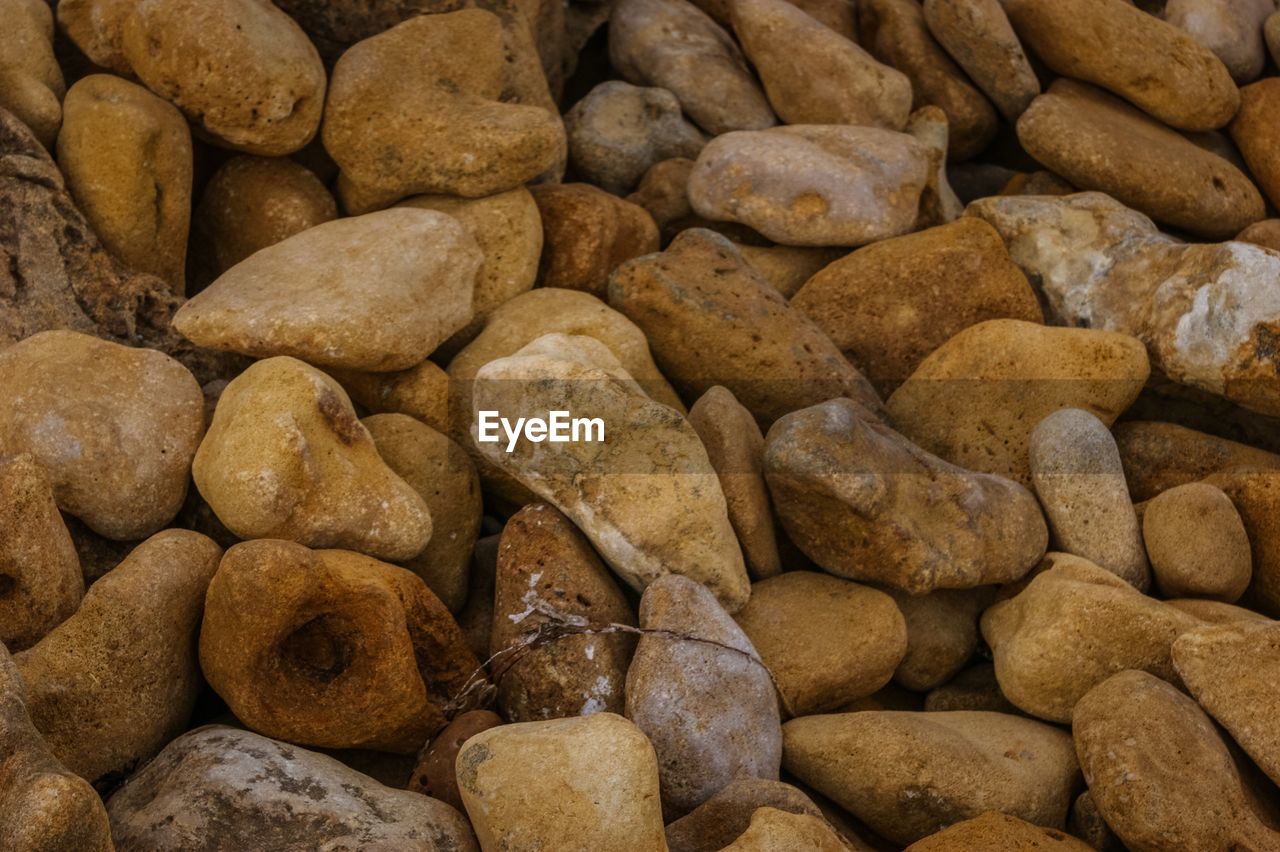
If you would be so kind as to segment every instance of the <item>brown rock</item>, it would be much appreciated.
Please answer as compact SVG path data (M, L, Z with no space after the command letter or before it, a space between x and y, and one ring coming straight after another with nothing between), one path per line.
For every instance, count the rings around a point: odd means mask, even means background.
M1239 513L1248 537L1253 559L1252 580L1244 598L1248 606L1271 617L1280 617L1280 471L1250 467L1210 475L1204 481L1223 490Z
M458 787L456 771L456 758L466 741L477 734L504 724L503 720L494 712L487 710L472 710L458 715L425 746L419 754L407 789L442 801L461 811L464 807Z
M443 369L431 361L426 360L415 366L401 371L375 373L331 368L328 373L340 383L354 401L371 412L406 414L439 431L448 431L450 379Z
M1022 712L1004 697L1000 689L993 665L989 663L979 663L963 670L942 685L930 690L925 699L923 709L928 712L965 710L970 711L985 711L1015 714Z
M1074 836L1082 839L1092 848L1101 852L1128 852L1108 825L1098 809L1091 792L1087 788L1075 800L1068 821L1067 829Z
M1034 825L1016 817L992 811L956 824L942 831L918 841L907 848L906 852L945 852L962 849L968 852L1089 852L1093 847L1061 831Z
M1236 240L1251 243L1280 252L1280 219L1272 218L1260 220L1248 226L1235 236Z
M1240 621L1255 622L1269 622L1273 620L1257 612L1243 607L1214 600L1185 598L1167 600L1166 603L1192 615L1207 623L1220 624Z
M1245 83L1257 79L1263 69L1266 53L1262 29L1266 18L1276 10L1273 0L1170 0L1164 5L1163 16L1165 20L1185 31L1196 41L1219 57L1236 82Z
M133 5L123 0L68 0L59 4L56 9L58 26L92 63L122 75L132 74L131 70L122 53L123 24Z
M1114 433L1125 469L1126 478L1135 501L1149 500L1165 490L1235 468L1280 469L1280 456L1237 442L1200 432L1172 423L1145 421L1129 421L1115 425Z
M850 848L823 817L804 814L797 814L769 807L761 807L753 813L749 826L735 841L724 848L724 852L772 852L779 849L804 849L816 852L846 852Z
M694 164L693 160L681 157L664 160L651 166L642 177L634 192L626 196L627 201L643 208L650 214L659 230L661 244L667 243L679 232L691 226L704 227L706 222L695 215L687 195L687 183Z
M1199 597L1234 602L1243 594L1251 579L1252 563L1249 541L1239 514L1225 493L1220 489L1206 483L1189 483L1165 491L1147 503L1142 522L1143 536L1158 590L1164 598Z
M1229 127L1231 137L1238 147L1259 186L1273 205L1280 204L1280 155L1277 151L1280 139L1280 80L1268 78L1244 87L1240 91L1241 105ZM1259 214L1254 220L1263 218Z
M1040 84L999 0L926 0L923 5L924 18L931 34L970 77L978 88L989 97L1007 121L1014 122L1040 92Z
M587 184L545 185L534 186L532 191L540 213L545 237L538 279L540 286L586 291L598 296L604 295L609 275L624 261L659 250L659 242L656 224L644 209Z
M1264 38L1269 52L1274 63L1276 61L1276 57L1280 55L1280 18L1274 13L1268 17L1264 23Z
M8 35L0 49L0 107L11 112L33 132L46 149L52 150L62 117L61 101L66 91L64 79L53 52L53 17L49 6L39 0L5 0L0 11L8 26Z
M915 596L894 590L889 591L905 620L908 649L893 675L894 682L905 688L920 692L929 691L951 680L973 656L978 644L978 618L992 600L991 588L978 587L973 589L939 589L924 595Z
M961 216L964 206L952 188L947 173L948 149L951 135L947 116L940 107L926 104L910 114L905 130L925 148L930 171L921 195L916 228L924 228L951 223Z
M491 657L490 638L494 605L494 593L497 557L501 535L495 534L479 538L473 553L467 600L465 606L457 615L457 620L464 633L468 645L479 660L487 660Z
M735 241L735 245L746 262L786 298L790 300L807 281L828 265L845 256L846 252L839 248L783 246L779 245L765 246L748 245Z
M693 811L668 825L666 829L666 839L670 852L717 852L730 844L748 829L753 815L761 807L820 818L822 813L814 802L800 790L788 784L743 775L736 778Z

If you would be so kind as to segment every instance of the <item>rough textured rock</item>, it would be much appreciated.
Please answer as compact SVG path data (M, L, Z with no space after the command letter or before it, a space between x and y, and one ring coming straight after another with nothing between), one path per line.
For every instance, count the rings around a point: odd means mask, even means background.
M1175 638L1201 623L1197 617L1141 594L1123 580L1086 560L1063 554L1050 554L1047 566L1016 596L998 603L984 613L981 624L983 636L991 648L1001 690L1018 708L1049 721L1070 722L1074 706L1088 691L1118 671L1136 668L1170 681L1176 677L1169 649Z
M1148 500L1162 492L1176 486L1198 481L1212 474L1228 471L1234 468L1280 469L1280 456L1255 447L1200 432L1172 423L1145 421L1128 421L1116 425L1114 433L1125 469L1126 477L1135 501Z
M753 584L751 600L734 616L774 678L788 713L799 716L828 711L879 690L889 681L908 648L907 625L892 598L876 589L814 572L794 571Z
M816 852L847 852L848 846L839 834L820 816L793 813L769 807L761 807L753 813L749 826L736 840L724 848L724 852L769 852L780 849L804 849Z
M753 270L728 239L702 228L682 232L664 252L635 259L619 268L609 280L609 303L644 330L660 366L687 398L696 398L717 384L729 389L764 428L789 412L838 396L851 398L875 410L881 402L868 382L806 315L791 309L786 300Z
M204 431L203 398L196 380L182 365L158 351L131 348L71 331L51 331L38 334L0 351L0 386L6 389L7 402L0 411L0 451L9 454L29 452L48 478L59 508L83 520L97 533L118 540L136 540L158 531L178 513L187 492L188 469Z
M681 817L706 801L741 774L777 781L782 745L778 699L771 676L746 635L704 586L684 577L669 575L652 582L640 600L639 626L649 632L640 637L626 680L626 714L652 742L660 766L662 811L668 820Z
M401 371L377 373L330 368L329 374L340 383L354 401L371 412L407 414L439 431L447 431L449 427L449 377L442 368L427 359L416 366Z
M1276 116L1280 107L1280 80L1269 78L1241 88L1241 106L1230 126L1230 134L1258 184L1273 205L1280 203L1280 155L1276 150L1280 142L1280 119ZM1254 220L1263 218L1259 214Z
M868 711L794 719L784 726L784 767L806 784L822 792L884 837L899 844L910 844L956 822L996 810L1041 826L1063 827L1079 770L1068 733L1030 719L996 713L978 712L923 713Z
M643 208L605 192L589 184L541 185L532 189L541 216L545 239L538 276L540 286L585 291L603 297L609 275L624 261L659 250L659 237L656 224Z
M925 699L923 709L928 712L959 710L978 710L1014 714L1021 713L1000 691L993 664L987 663L977 663L961 671L942 685L930 690Z
M465 744L457 759L459 789L483 849L589 849L601 852L661 852L665 847L658 791L658 767L653 748L643 733L626 719L611 713L598 713L587 717L505 725L478 734Z
M1250 622L1268 622L1272 620L1258 612L1243 607L1214 600L1194 598L1167 599L1166 603L1192 615L1204 622L1218 624L1241 621Z
M1280 474L1273 469L1248 467L1210 475L1204 481L1223 490L1239 513L1248 537L1253 558L1253 577L1244 599L1250 607L1271 617L1280 617Z
M904 618L907 632L907 650L893 676L894 682L907 689L921 692L930 690L951 680L974 655L979 639L978 622L980 614L991 603L991 588L978 587L973 589L939 589L925 595L915 596L894 590L890 592Z
M979 816L957 823L942 831L927 837L909 846L905 852L947 852L962 849L972 852L1089 852L1093 847L1061 831L1032 824L1013 816L990 811Z
M860 245L909 232L915 227L921 194L929 178L929 159L925 147L910 136L881 128L831 125L794 125L767 130L729 133L713 139L699 154L689 178L688 195L695 212L709 219L744 224L777 243L803 246Z
M1001 477L971 473L932 456L873 418L866 409L848 400L838 399L793 413L776 423L766 438L765 472L779 516L792 541L826 571L852 579L882 583L919 595L937 588L964 588L1020 579L1044 553L1048 535L1039 507L1027 489Z
M32 131L46 149L52 150L62 117L61 101L65 93L63 75L53 53L53 16L48 5L40 0L5 0L0 12L9 26L8 35L0 49L0 107L11 112Z
M925 21L932 35L969 76L977 87L991 100L1007 121L1014 122L1040 92L1039 81L1007 17L1000 0L925 0L922 9Z
M194 644L208 584L217 567L221 550L210 538L186 530L168 530L145 540L124 561L91 586L76 613L50 632L38 644L14 657L27 692L27 705L32 720L53 753L67 768L90 781L115 781L152 756L187 726L200 683Z
M257 362L223 390L208 433L195 456L191 472L198 489L223 524L240 538L286 538L315 547L342 547L389 560L408 560L421 553L433 533L429 509L417 492L382 461L367 430L359 422L343 389L326 375L294 359L281 357Z
M299 233L242 261L181 307L174 319L175 328L199 345L261 357L289 355L320 365L377 371L403 370L416 365L471 319L471 298L483 254L466 229L454 217L428 210L395 209L329 222ZM380 273L369 275L372 266Z
M475 852L477 845L464 817L445 803L410 792L391 789L327 756L234 728L214 724L196 729L173 741L109 800L108 810L119 849L162 849L185 852L206 848L211 841L224 848L268 848L290 852L316 848L355 849L393 848L407 852Z
M619 0L610 18L608 43L610 64L626 80L637 85L662 87L676 94L685 113L712 136L736 130L759 130L773 125L776 118L732 37L696 6L683 0Z
M456 763L457 755L467 740L479 733L503 725L504 721L494 712L487 710L473 710L457 715L425 746L418 756L416 765L406 789L440 800L463 812L464 808L457 782Z
M1252 560L1249 540L1238 512L1223 490L1205 483L1188 483L1163 492L1146 504L1142 524L1142 532L1157 587L1164 598L1192 597L1217 599L1230 603L1238 600L1248 586L1252 575Z
M1030 105L1017 122L1018 140L1036 160L1080 189L1101 191L1160 222L1210 239L1226 239L1265 215L1263 199L1250 180L1228 160L1202 148L1123 101L1099 89L1068 79L1060 79Z
M260 733L307 745L335 748L368 748L414 754L446 721L443 709L480 665L465 644L461 631L439 599L411 572L358 554L339 550L312 550L291 542L266 540L240 543L228 550L210 586L198 647L204 676L242 722Z
M1043 318L1036 298L1024 275L1011 261L998 233L984 222L966 217L953 223L874 243L827 265L806 281L789 303L808 315L883 393L892 392L932 352L963 329L990 319L1016 319L1039 323Z
M788 784L740 775L688 815L670 823L666 829L666 839L670 852L718 852L731 843L748 829L752 816L758 808L766 808L818 817L822 814L817 805L799 789Z
M1255 80L1262 72L1266 56L1263 34L1263 25L1268 16L1276 11L1274 0L1169 0L1164 6L1165 20L1188 33L1196 42L1213 52L1223 63L1235 81L1245 83Z
M1193 131L1208 130L1226 125L1239 106L1239 95L1227 69L1217 57L1178 28L1122 0L1068 0L1049 4L1036 0L1009 0L1004 7L1020 39L1055 73L1103 87L1128 100L1149 115L1177 129Z

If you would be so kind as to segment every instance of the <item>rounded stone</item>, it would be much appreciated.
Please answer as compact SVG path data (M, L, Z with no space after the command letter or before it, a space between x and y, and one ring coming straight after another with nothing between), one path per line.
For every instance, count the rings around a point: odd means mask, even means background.
M1093 847L1061 831L1036 825L1010 815L991 811L976 817L959 822L942 831L918 841L907 848L904 852L950 852L961 849L977 852L984 850L988 852L1089 852Z
M1244 87L1240 91L1241 105L1229 127L1230 134L1259 186L1273 205L1280 203L1280 155L1277 151L1280 141L1280 79L1268 78ZM1261 214L1254 217L1255 221L1262 218Z
M1000 0L924 0L922 11L930 32L973 81L992 101L1007 121L1014 121L1040 92L1039 81L1007 17Z
M455 716L419 753L416 764L406 789L444 802L461 811L464 807L457 782L456 767L457 755L467 741L477 734L505 723L495 712L487 710L472 710Z
M62 73L53 51L53 17L49 5L41 0L5 0L0 5L0 14L9 26L7 36L0 48L0 107L11 112L32 131L46 149L53 150L62 116L61 102L66 89Z
M906 652L893 675L894 682L902 687L919 692L929 691L951 680L973 657L979 642L978 620L982 612L992 601L991 587L979 587L974 589L939 589L923 595L911 595L893 589L889 592L904 617L907 637Z
M847 852L849 846L841 836L820 816L793 813L769 807L761 807L753 813L748 828L733 842L724 848L723 852L770 852L781 849L802 849L814 852Z
M542 220L544 243L538 278L539 286L586 291L603 297L610 274L624 261L659 250L659 239L656 223L643 208L587 184L538 185L531 189Z
M1244 593L1252 577L1252 558L1250 544L1241 518L1231 501L1221 489L1206 483L1191 483L1172 488L1159 494L1146 505L1142 521L1142 532L1157 587L1165 598L1192 597L1234 602Z

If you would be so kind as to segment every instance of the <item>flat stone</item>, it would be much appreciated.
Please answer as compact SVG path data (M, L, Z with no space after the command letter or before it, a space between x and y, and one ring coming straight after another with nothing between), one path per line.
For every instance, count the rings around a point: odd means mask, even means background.
M905 852L945 852L958 849L1010 852L1089 852L1093 847L1061 831L1032 824L1013 816L990 811L979 816L957 823L942 831L927 837L909 846Z
M800 789L785 783L740 775L701 805L685 816L668 824L666 828L666 839L670 852L719 852L748 830L753 814L761 808L819 817L823 814L815 803Z
M1114 433L1124 466L1126 478L1135 501L1146 501L1171 488L1198 481L1211 475L1237 468L1280 469L1280 456L1252 446L1201 432L1172 423L1133 420L1115 425Z
M1148 503L1143 514L1142 532L1157 587L1164 598L1193 597L1218 599L1229 603L1238 600L1248 586L1252 575L1252 561L1249 540L1238 512L1223 490L1205 483L1189 483L1164 491Z
M538 277L539 286L586 291L603 298L610 275L622 262L659 250L659 238L656 224L643 208L587 184L536 185L532 191L540 213L545 237Z
M1269 78L1244 87L1240 91L1242 105L1229 126L1230 134L1258 184L1273 206L1280 200L1280 155L1275 151L1280 142L1280 121L1276 114L1280 107L1280 80ZM1254 220L1263 218L1259 214Z
M1270 0L1169 0L1164 7L1164 20L1185 31L1197 42L1217 55L1237 83L1247 83L1258 78L1264 67L1266 52L1262 31L1264 22L1275 10L1275 4Z
M769 852L780 849L804 849L816 852L847 852L849 847L844 840L822 817L805 814L797 814L769 807L761 807L753 813L749 826L736 840L724 848L724 852Z
M1014 122L1040 92L1039 81L1010 23L1000 0L925 0L922 9L925 21L931 34L997 108L1007 121Z
M894 683L905 688L919 692L929 691L951 680L970 660L977 649L979 637L978 622L982 611L991 603L992 595L989 586L971 589L938 589L923 595L911 595L894 589L889 592L904 617L907 635L907 650L893 675Z
M33 132L47 150L53 150L62 117L61 103L66 91L64 79L53 50L54 22L50 7L39 0L5 0L0 13L9 25L8 36L0 52L0 107L11 112Z
M457 782L456 759L466 741L477 734L504 724L503 720L494 712L487 710L473 710L456 715L419 753L415 767L406 789L440 800L463 812L464 808Z

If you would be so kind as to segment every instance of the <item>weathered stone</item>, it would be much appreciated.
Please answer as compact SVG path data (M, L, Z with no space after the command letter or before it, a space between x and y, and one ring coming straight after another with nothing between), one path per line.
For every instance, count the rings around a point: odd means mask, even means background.
M1166 490L1147 503L1141 529L1157 587L1164 598L1201 597L1234 602L1244 593L1251 579L1252 563L1249 541L1239 514L1227 496L1221 489L1205 483L1190 483Z
M56 9L58 26L92 63L121 75L131 75L132 71L122 53L123 23L133 4L119 0L67 0L58 3Z
M1270 468L1244 467L1209 475L1204 481L1224 491L1240 515L1248 537L1253 559L1252 581L1243 599L1248 606L1271 617L1280 617L1280 473Z
M989 663L978 663L961 671L942 685L930 690L925 698L923 709L928 712L963 710L973 710L1017 714L1021 712L1001 692L993 665Z
M449 427L449 404L450 382L444 370L432 361L425 360L419 364L402 371L376 373L329 368L329 374L343 386L352 400L371 412L404 414L415 418L438 431L447 431Z
M929 175L921 195L916 228L924 228L951 223L961 216L964 206L949 184L947 173L948 150L950 139L950 130L946 114L938 106L926 105L912 112L904 131L914 138L925 148L929 165Z
M824 268L845 255L846 251L840 248L822 247L800 247L775 245L765 246L748 245L735 241L735 245L746 262L786 298L790 300L806 282Z
M656 224L644 209L588 184L537 185L532 191L541 216L545 238L538 277L540 286L586 291L602 297L610 274L624 261L659 250L659 238Z
M1280 143L1280 119L1276 116L1280 107L1280 80L1269 78L1241 88L1241 106L1230 125L1230 136L1238 147L1259 186L1273 205L1280 203L1280 154L1276 150ZM1253 217L1255 221L1262 218L1260 214Z
M455 716L419 753L415 767L406 789L440 800L462 811L464 807L457 782L456 763L457 755L467 740L479 733L504 724L503 720L494 712L487 710L472 710Z
M1234 239L1238 241L1247 242L1280 252L1280 218L1271 218L1257 221L1243 229Z
M815 852L847 852L849 846L822 817L805 814L797 814L769 807L761 807L753 813L749 826L736 840L724 848L724 852L770 852L781 849L803 849Z
M1266 56L1262 30L1265 19L1276 10L1274 0L1170 0L1164 4L1164 19L1188 33L1196 42L1213 52L1223 63L1236 82L1246 83L1256 79L1262 72Z
M1007 121L1014 122L1040 92L1039 81L1007 17L1000 0L925 0L922 9L925 21L932 35L969 76L977 87L991 100Z
M718 852L731 843L748 829L753 815L759 808L769 808L792 813L820 817L822 813L814 802L799 789L785 783L740 775L701 805L666 827L666 839L670 852Z
M53 17L49 5L39 0L5 0L0 6L0 14L8 25L7 36L0 48L0 107L10 111L32 131L46 149L52 150L62 118L61 102L66 90L64 79L53 52Z
M962 849L972 852L1069 852L1090 852L1093 847L1061 831L1032 824L1011 815L990 811L979 816L957 823L942 831L927 837L909 846L905 852L946 852Z
M1044 553L1048 533L1035 498L1024 488L1001 477L975 473L953 466L922 450L874 419L866 409L846 399L837 399L790 414L773 426L766 439L765 471L777 511L792 541L826 571L851 579L882 583L919 595L937 588L965 588L1020 579Z
M907 636L907 651L893 675L894 682L907 689L924 692L950 681L974 655L979 640L978 621L983 610L990 604L992 596L990 587L971 589L939 589L924 595L914 596L895 590L889 591L905 620Z
M1266 20L1264 24L1264 39L1273 62L1277 62L1277 57L1280 57L1280 11L1270 15Z
M1149 500L1165 490L1204 479L1212 474L1229 471L1234 468L1280 469L1280 456L1251 446L1200 432L1172 423L1144 421L1127 421L1115 425L1114 434L1124 465L1126 478L1135 501Z
M1266 616L1253 610L1220 601L1195 598L1168 599L1166 603L1192 615L1204 622L1214 624L1222 624L1242 621L1249 622L1268 622L1273 621Z
M1090 791L1086 788L1076 799L1072 807L1067 826L1068 831L1074 836L1080 838L1093 849L1099 852L1127 852L1126 848L1118 839L1099 811Z

